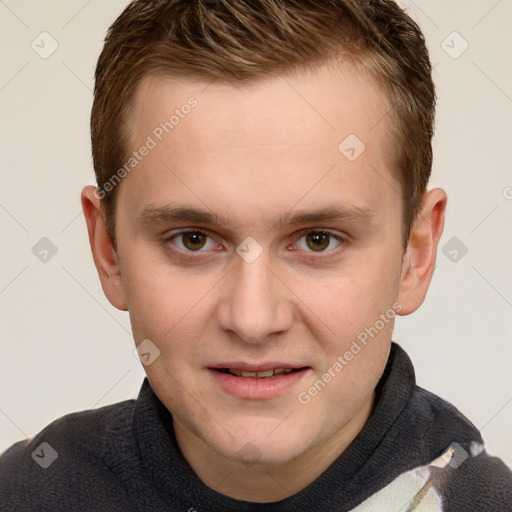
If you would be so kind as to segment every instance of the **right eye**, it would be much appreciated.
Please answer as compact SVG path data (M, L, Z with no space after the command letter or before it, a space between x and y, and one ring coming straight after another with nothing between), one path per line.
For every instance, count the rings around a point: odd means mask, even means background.
M210 249L218 245L211 240L207 234L201 231L194 230L179 231L166 239L171 242L182 251L187 252L204 252L204 250Z

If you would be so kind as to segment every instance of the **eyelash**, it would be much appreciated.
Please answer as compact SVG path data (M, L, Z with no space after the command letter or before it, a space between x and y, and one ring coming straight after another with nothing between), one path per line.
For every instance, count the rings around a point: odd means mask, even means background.
M300 231L297 241L311 233L324 234L339 242L340 245L331 250L315 252L313 251L304 251L311 254L304 258L311 260L315 260L324 259L343 250L348 240L328 230L324 230L316 228L309 228ZM196 251L184 250L176 248L172 243L173 240L183 235L190 233L204 235L211 239L213 238L206 232L198 229L185 229L165 237L163 241L166 243L171 242L169 245L170 249L173 253L178 255L181 259L191 261L197 258L193 253L198 253L207 252L200 249Z

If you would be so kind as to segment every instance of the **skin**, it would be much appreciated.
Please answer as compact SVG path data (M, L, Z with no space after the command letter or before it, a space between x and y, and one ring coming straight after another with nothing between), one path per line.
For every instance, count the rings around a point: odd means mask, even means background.
M443 229L447 197L438 187L426 193L421 214L412 229L407 252L402 251L400 187L386 154L388 101L373 80L346 65L338 69L326 65L308 73L302 72L241 86L146 77L138 88L128 121L131 131L131 150L139 148L156 127L193 95L199 104L118 185L116 226L117 250L113 249L94 187L86 187L81 195L93 256L105 294L116 308L129 311L136 345L149 338L161 353L145 370L153 389L172 414L177 441L186 460L205 484L231 497L257 502L277 501L298 492L318 477L347 447L367 422L374 405L374 390L388 359L394 321L390 321L306 406L296 398L316 382L361 333L398 302L401 315L411 314L423 303L435 265L437 245ZM219 388L208 367L227 361L276 361L309 367L298 382L280 396L267 399L240 399ZM373 211L368 216L307 222L295 225L277 223L278 218L304 210L316 210L333 204ZM156 213L166 205L194 207L222 217L220 224L169 220ZM365 151L352 163L337 148L348 134L354 134L367 145ZM256 260L248 264L235 250L248 235L255 239L263 251ZM320 251L302 231L307 228L340 236L341 242L327 235ZM203 231L203 247L194 251L197 238L170 237L185 227ZM254 458L246 463L248 442Z

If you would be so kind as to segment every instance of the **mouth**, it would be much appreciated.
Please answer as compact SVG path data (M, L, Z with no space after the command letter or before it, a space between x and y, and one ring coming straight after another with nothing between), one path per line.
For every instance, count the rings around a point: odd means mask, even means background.
M286 375L307 369L309 367L302 367L300 368L274 368L266 370L258 371L249 371L243 370L236 368L211 368L218 372L238 377L258 379L271 379L277 376Z
M291 365L284 363L265 363L257 365L238 362L240 363L225 363L208 369L215 385L220 387L223 391L233 396L244 399L259 400L276 398L292 391L305 377L312 370L310 366Z

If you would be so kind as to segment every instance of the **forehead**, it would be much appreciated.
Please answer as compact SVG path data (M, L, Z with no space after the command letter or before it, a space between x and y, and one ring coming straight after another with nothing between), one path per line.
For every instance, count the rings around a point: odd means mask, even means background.
M181 80L165 77L149 76L143 79L138 87L126 121L130 129L130 153L145 144L151 137L153 148L125 180L132 183L130 199L139 210L150 204L169 202L182 194L197 205L202 202L228 209L238 201L253 212L267 210L270 202L290 208L294 201L301 200L303 207L321 197L326 201L344 195L346 201L358 206L351 198L359 198L362 204L373 200L372 210L382 202L382 187L393 180L386 156L388 146L387 113L389 105L385 95L373 79L348 65L341 67L324 66L308 72L304 71L243 84ZM378 174L384 175L384 181L377 179Z
M218 80L183 80L164 76L150 75L143 77L136 89L129 110L127 121L131 134L136 138L151 131L155 122L161 123L169 119L175 109L180 110L190 97L195 97L200 106L201 122L215 121L208 130L197 130L193 119L185 123L201 138L201 142L207 144L209 134L217 147L219 143L217 135L221 130L232 135L227 139L223 139L225 145L240 141L246 134L245 130L240 131L241 125L258 137L258 142L266 144L280 142L293 143L294 137L304 135L304 127L318 130L310 135L314 137L316 133L328 143L330 134L335 142L347 129L363 138L384 119L389 108L387 96L372 76L362 68L357 68L348 61L343 64L330 63L310 69L299 69L292 73L260 78L254 81L238 82L227 82ZM271 128L287 124L287 131L278 133ZM380 133L377 129L372 135L373 140Z

